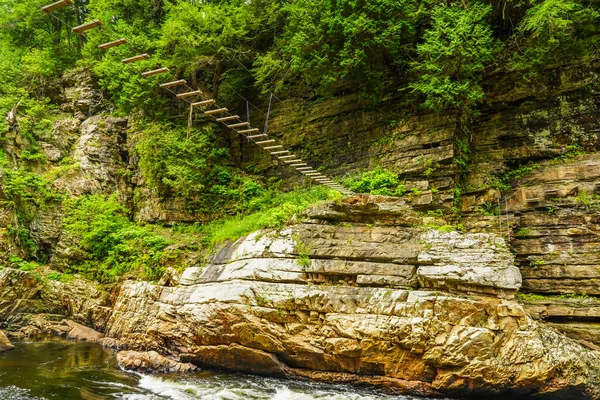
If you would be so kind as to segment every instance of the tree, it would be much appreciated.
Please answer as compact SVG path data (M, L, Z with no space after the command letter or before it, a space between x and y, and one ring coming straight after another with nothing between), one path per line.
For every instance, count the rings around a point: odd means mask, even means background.
M437 111L448 110L457 110L464 125L470 117L475 106L484 97L484 91L480 85L485 68L493 61L497 47L487 20L491 10L491 6L475 1L469 4L461 5L456 4L435 6L431 12L431 24L423 36L423 42L417 45L418 60L411 63L412 70L417 78L409 85L413 90L425 96L424 106Z
M511 46L511 56L509 65L512 69L524 71L527 76L532 75L541 67L553 62L577 58L588 58L599 52L598 24L600 17L599 7L592 2L575 0L532 0L527 2L529 6L523 18L517 26L514 38L515 45Z
M166 49L165 58L182 73L191 77L193 86L203 87L207 91L211 91L213 98L219 97L222 78L226 76L230 78L230 83L238 82L234 90L239 91L244 89L245 81L250 79L251 75L244 71L245 65L251 63L258 52L264 51L272 45L275 31L279 22L279 9L280 5L278 0L257 0L249 1L243 0L209 1L198 3L179 0L168 5L166 19L162 28L161 46ZM230 92L223 95L228 100L232 100ZM242 75L235 72L242 69Z
M277 49L259 57L255 63L259 84L281 89L286 73L281 70L288 68L298 77L321 93L330 94L340 89L347 88L367 94L373 99L380 97L384 84L384 78L393 68L397 68L405 64L414 44L415 27L420 15L419 0L292 0L283 7L286 20L285 31L282 38L277 42Z

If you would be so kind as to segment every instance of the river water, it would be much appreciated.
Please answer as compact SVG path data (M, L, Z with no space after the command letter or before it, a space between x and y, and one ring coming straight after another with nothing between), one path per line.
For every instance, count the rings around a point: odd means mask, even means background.
M342 386L318 384L295 381L289 381L236 374L219 373L207 371L188 375L149 375L123 371L117 367L114 352L93 343L77 342L54 338L41 341L15 343L16 350L0 354L0 400L34 400L53 399L68 400L72 399L97 400L103 399L154 400L172 399L177 400L364 400L412 400L416 398L407 396L389 395Z

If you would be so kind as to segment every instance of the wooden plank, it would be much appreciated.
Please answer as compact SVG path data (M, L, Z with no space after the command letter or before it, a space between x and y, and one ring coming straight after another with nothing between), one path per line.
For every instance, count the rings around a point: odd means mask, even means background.
M150 56L146 53L144 53L139 55L123 59L120 61L124 64L126 64L138 61L148 59Z
M252 139L256 138L265 137L268 135L266 134L258 134L260 135L255 135L247 136L248 139Z
M226 126L231 129L247 126L249 126L251 125L247 122L244 122L235 124L229 125Z
M282 151L271 152L270 154L273 155L278 155L287 154L290 152L286 150Z
M592 350L596 351L600 351L600 346L596 345L595 344L590 342L583 339L580 339L578 342L582 345Z
M231 115L233 116L229 116L218 118L215 120L219 122L224 122L237 119L239 119L241 118L237 115Z
M283 156L280 156L276 158L281 159L283 160L284 159L294 158L297 156L293 155L287 155Z
M221 113L225 113L229 111L227 108L218 108L220 109L208 110L204 111L204 114L208 115L212 115Z
M182 79L180 80L179 80L163 83L159 85L162 88L169 88L186 84L187 83L186 80Z
M51 4L41 7L41 11L46 13L50 13L56 10L67 6L73 4L72 0L61 0Z
M203 106L210 105L215 103L215 100L213 99L208 99L210 100L206 100L192 103L191 106Z
M306 170L310 170L313 168L311 167L298 167L300 168L295 168L300 171ZM305 163L304 165L306 165Z
M283 148L283 146L281 145L276 145L274 146L269 146L262 148L265 150L273 150L281 148Z
M302 160L300 159L296 159L292 160L288 160L284 161L286 163L291 163L302 162Z
M273 143L277 142L273 139L269 139L271 140L268 140L256 142L257 145L261 145L266 144Z
M164 67L165 68L161 68L145 72L142 73L143 78L144 77L148 77L156 75L170 71L169 70L168 68Z
M257 132L260 130L257 128L251 128L253 129L241 130L237 132L241 134ZM266 134L265 135L266 137Z
M128 43L128 40L124 38L120 38L120 39L102 44L98 46L100 48L104 50L117 46L122 45Z
M179 99L195 96L203 94L201 90L196 90L194 91L177 94L176 97Z
M322 176L320 173L316 172L314 173L307 173L306 175L311 177Z
M72 27L72 32L76 33L80 33L97 27L103 24L100 20L94 20L94 21L77 26L73 28Z

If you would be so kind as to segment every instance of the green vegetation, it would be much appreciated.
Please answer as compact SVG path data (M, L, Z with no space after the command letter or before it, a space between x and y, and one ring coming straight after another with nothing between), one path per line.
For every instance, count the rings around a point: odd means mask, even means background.
M80 272L100 281L108 281L126 273L133 273L145 279L150 280L158 279L164 271L164 266L160 263L166 247L170 241L162 236L157 234L149 227L137 225L130 221L128 217L129 211L118 203L116 196L106 197L99 195L91 195L67 201L65 205L66 213L63 222L65 230L77 244L81 259L80 263L70 266L66 272Z
M527 228L520 228L515 234L516 236L521 237L529 236L531 234L531 230Z
M242 214L213 221L207 225L196 227L195 231L203 234L205 243L212 246L218 243L228 240L234 240L257 230L265 228L280 228L294 216L299 214L310 206L320 201L338 198L340 194L321 186L317 186L309 190L299 190L292 192L278 194L263 202L261 210L246 214Z
M505 173L499 177L492 177L490 185L493 188L501 191L505 191L511 189L513 185L517 184L520 179L533 170L541 168L541 165L530 162L525 165L521 166L520 167L509 171Z
M241 171L225 164L229 163L229 151L223 146L219 146L218 137L209 126L189 132L185 129L170 125L148 124L137 127L139 139L136 149L140 157L139 165L145 180L150 186L158 189L162 196L166 197L174 195L185 200L186 205L190 211L212 213L255 211L266 205L272 194L258 181L241 173Z
M577 144L571 144L566 146L565 150L562 154L551 161L551 164L559 163L563 163L578 157L586 154L585 149L581 145Z
M75 1L75 7L61 10L59 16L71 26L96 18L110 22L106 28L89 32L86 40L79 40L66 26L38 12L44 1L23 2L8 0L0 12L0 107L2 111L22 98L24 110L40 100L29 98L28 93L65 69L73 67L79 57L85 58L80 64L92 68L99 77L103 88L122 113L141 108L156 118L166 119L169 102L157 91L154 79L143 79L138 72L158 64L171 67L227 104L240 104L235 92L246 92L254 87L283 94L300 91L325 97L341 92L354 91L373 102L381 99L388 80L403 82L401 89L427 108L456 112L463 126L468 125L485 93L481 84L489 71L501 63L525 79L531 79L545 65L579 59L590 61L598 58L600 12L597 3L581 0L509 0L498 2L475 0L458 1L410 0L333 1L327 0L215 0L200 2L172 0L158 2L103 0ZM135 48L151 53L154 59L130 65L123 65L118 61L132 52L126 46L104 51L97 49L98 44L122 36L127 37Z
M406 108L415 113L419 106L456 118L456 161L463 175L469 168L471 127L486 96L484 82L498 72L513 72L515 79L531 80L546 66L575 61L597 62L600 52L600 15L597 3L581 0L436 1L432 0L209 0L205 1L83 0L58 12L64 24L38 11L48 0L5 0L0 12L0 132L11 132L0 139L6 149L17 149L0 155L2 204L15 217L7 229L21 252L9 261L18 268L35 269L47 256L30 235L31 225L40 212L52 208L65 210L64 226L74 244L75 262L63 271L49 274L48 279L62 280L76 272L104 281L129 273L151 280L160 277L172 255L169 248L178 234L192 233L208 246L264 228L278 228L313 203L338 196L322 187L282 194L278 183L254 176L238 167L240 162L216 127L204 122L184 127L182 112L156 84L158 78L143 79L139 73L161 64L232 109L245 105L237 93L250 97L274 91L278 96L302 98L318 102L340 94L355 93L369 107L399 89ZM134 203L147 187L164 199L180 199L190 213L202 213L217 220L205 225L171 229L134 223L132 211L123 206L133 199L92 195L74 198L57 190L56 180L78 170L79 165L68 159L50 166L37 141L52 142L53 123L62 117L54 80L69 68L87 68L96 74L105 99L114 106L114 115L135 114L128 137L145 185L135 193ZM344 181L355 192L399 196L408 191L395 173L379 167ZM538 165L530 164L511 171L493 181L492 186L505 191ZM75 36L68 27L98 18L105 22L104 28L88 32L85 39ZM124 65L119 60L132 55L133 48L153 55L150 60ZM423 176L432 178L440 166L433 159L422 157ZM574 199L589 209L597 206L597 195L582 192ZM126 36L132 45L100 50L98 44ZM570 145L556 161L565 161L584 153L578 145ZM18 120L10 126L3 116L17 104ZM393 147L396 132L375 142L380 146ZM132 170L124 168L118 174L125 180L132 178ZM455 211L463 189L455 188ZM483 214L494 214L493 206L484 205ZM388 129L398 128L398 120L390 120ZM419 196L423 191L413 187L408 193Z
M484 96L484 91L479 84L483 77L482 73L494 58L499 49L493 37L489 19L492 10L492 6L476 1L435 5L430 11L431 25L423 34L423 42L416 44L417 61L409 63L418 78L408 86L425 96L424 106L438 111L455 110L459 111L461 125L466 125L473 114L473 110Z
M364 172L356 176L347 178L344 183L351 190L358 193L364 193L380 195L395 196L402 196L406 192L404 184L400 182L397 174L386 170L380 167L378 167L372 170Z
M597 211L600 211L600 195L590 193L584 190L578 192L576 196L574 197L575 201L585 207L585 208Z
M556 295L533 293L525 293L517 292L516 296L518 300L527 302L544 301L569 300L567 299L580 300L585 300L597 302L600 302L600 298L596 297L592 297L588 295L584 294L572 294L574 293L566 294Z
M303 243L297 236L293 237L296 246L296 250L298 254L297 261L302 266L303 270L311 265L310 256L310 251L311 247L310 244Z
M23 271L32 271L36 270L39 266L39 264L25 260L15 255L11 255L9 258L9 261L11 265L12 266L19 269Z
M535 269L541 267L545 265L545 262L542 260L531 260L529 266Z
M462 232L466 232L466 229L463 224L451 225L427 224L423 226L423 227L427 229L431 229L447 233L455 231Z

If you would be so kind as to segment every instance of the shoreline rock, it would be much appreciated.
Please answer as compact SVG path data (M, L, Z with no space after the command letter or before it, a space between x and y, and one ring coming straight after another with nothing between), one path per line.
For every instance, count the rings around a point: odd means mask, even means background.
M7 336L3 331L0 331L0 353L12 350L15 348L10 341Z
M177 372L208 368L295 379L301 378L371 386L405 394L510 398L529 395L547 399L600 399L600 354L532 319L514 298L522 279L502 238L496 234L448 232L415 225L421 217L407 209L403 200L368 195L319 205L306 213L307 218L283 229L256 232L218 247L207 259L206 265L187 268L180 276L162 280L163 285L131 280L122 281L110 297L99 294L96 302L86 302L80 285L71 302L68 284L56 283L42 290L62 291L63 302L76 305L78 321L97 328L93 338L103 345L123 350L117 357L122 367L157 372ZM381 226L375 222L383 208L385 217ZM358 224L358 218L365 218L375 224ZM58 298L55 294L42 292L42 298ZM40 329L52 326L38 320ZM21 304L37 304L31 297ZM69 331L79 327L70 322Z
M164 356L154 351L141 352L137 351L120 351L117 355L117 361L119 366L127 370L132 370L146 372L175 373L184 373L198 370L196 366L190 363L179 362Z

